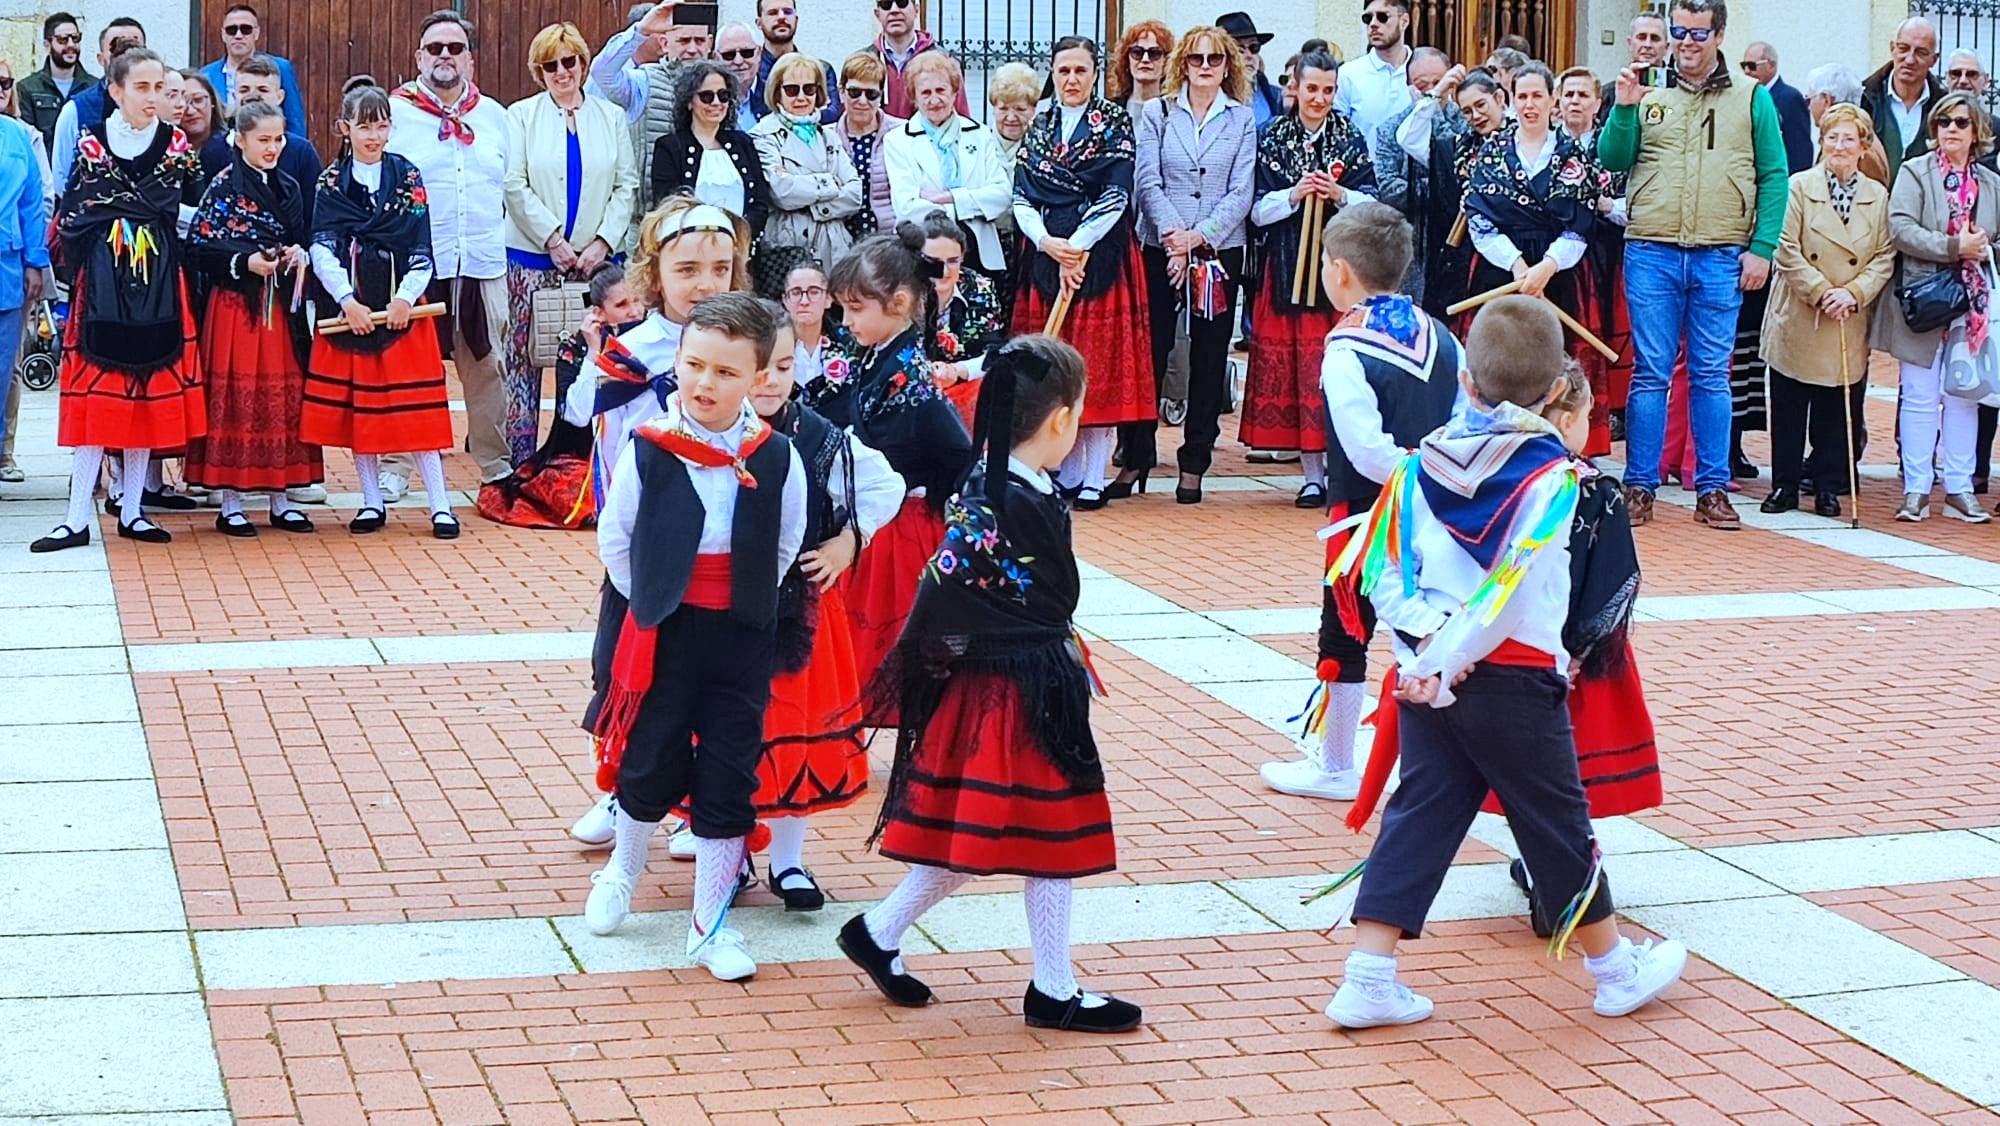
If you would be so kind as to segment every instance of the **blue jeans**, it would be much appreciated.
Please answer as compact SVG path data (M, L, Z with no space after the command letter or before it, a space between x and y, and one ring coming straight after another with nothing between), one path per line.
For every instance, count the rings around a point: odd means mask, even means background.
M5 405L10 394L24 334L26 306L22 305L9 310L0 310L0 447L4 447L7 436Z
M1668 389L1676 360L1685 342L1689 380L1689 420L1696 452L1696 493L1723 489L1729 480L1728 451L1732 408L1729 378L1741 301L1739 247L1684 247L1635 239L1626 243L1624 258L1625 284L1635 351L1635 369L1626 407L1627 455L1626 485L1653 492L1659 485Z

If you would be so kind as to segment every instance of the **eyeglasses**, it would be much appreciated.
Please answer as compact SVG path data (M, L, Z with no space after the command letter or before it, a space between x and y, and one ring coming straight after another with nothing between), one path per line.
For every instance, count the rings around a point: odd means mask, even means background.
M754 47L720 50L717 56L724 61L748 61L757 55L759 48Z
M559 70L575 70L581 65L580 57L573 55L567 55L543 61L539 65L543 75L553 75Z
M1765 63L1761 60L1744 59L1739 64L1741 69L1747 72L1756 70L1761 68Z
M910 7L912 0L876 0L876 8L880 11L888 11Z
M1695 28L1676 25L1669 28L1670 37L1676 41L1689 40L1697 44L1707 43L1717 32L1712 28Z
M1167 52L1162 48L1143 45L1135 45L1128 50L1128 56L1136 60L1145 61L1157 60L1164 57Z
M1976 79L1984 76L1984 71L1977 68L1956 68L1946 71L1949 79Z
M728 91L724 90L703 89L694 92L694 97L702 103L711 105L720 104L726 104L729 99Z
M1969 130L1973 128L1973 121L1971 117L1962 115L1954 115L1935 119L1934 128L1940 130L1948 128Z
M962 254L957 256L943 257L931 257L931 261L935 262L947 270L962 266L965 259Z
M1219 52L1213 53L1191 53L1184 56L1184 60L1188 66L1196 68L1222 67L1227 61L1227 53Z
M1361 23L1365 26L1375 23L1385 24L1390 23L1396 13L1385 10L1370 12L1363 12L1360 17Z
M15 81L12 77L0 77L0 95L4 95L12 91Z
M1255 40L1237 39L1238 47L1247 54L1254 55L1260 54L1261 50L1261 43Z
M58 34L52 37L50 41L59 45L77 45L81 43L83 37L81 33L73 33L71 34Z
M447 55L455 57L465 54L468 48L468 44L464 42L453 41L425 43L421 49L433 57L441 57Z
M223 26L222 33L228 37L245 37L255 34L257 30L256 25L248 24L232 24Z
M821 87L816 83L784 83L779 87L782 97L800 97L808 95L818 95Z
M785 290L783 295L786 302L794 302L824 299L828 294L828 290L822 286L809 286L805 287L793 287Z
M882 98L882 91L878 88L874 88L858 86L849 86L844 89L845 96L850 100L856 100L873 102L878 101Z

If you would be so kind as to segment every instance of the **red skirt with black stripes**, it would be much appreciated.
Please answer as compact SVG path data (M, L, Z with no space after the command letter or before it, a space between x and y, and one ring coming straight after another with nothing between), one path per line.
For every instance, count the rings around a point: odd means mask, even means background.
M379 353L345 350L322 336L315 339L307 372L300 421L301 440L306 444L348 449L357 454L417 453L446 450L453 446L452 424L442 358L435 331L418 324Z
M1102 785L1074 786L1037 746L1014 682L993 674L957 675L946 689L911 761L901 799L894 804L881 840L881 852L890 858L975 875L1007 874L1039 878L1075 878L1110 871L1117 865L1108 799Z

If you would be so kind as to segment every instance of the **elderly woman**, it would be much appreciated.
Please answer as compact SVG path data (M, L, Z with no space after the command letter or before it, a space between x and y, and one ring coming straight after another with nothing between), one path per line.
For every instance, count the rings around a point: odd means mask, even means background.
M846 145L818 122L828 98L820 63L802 53L782 56L773 66L765 90L770 112L751 133L771 189L771 210L759 244L760 264L771 250L798 247L829 268L855 241L847 221L864 207L864 186ZM783 278L763 278L760 265L760 289L781 290ZM786 274L798 260L798 255L768 255L771 262L783 261Z
M858 235L894 230L897 215L892 201L889 179L882 166L881 150L888 132L904 122L884 111L886 69L879 56L866 50L848 57L841 72L843 114L833 127L836 137L846 146L854 167L862 178L865 206L848 224Z
M1247 222L1254 193L1257 134L1249 107L1250 72L1236 41L1217 27L1191 28L1174 49L1166 68L1165 96L1147 104L1137 113L1136 181L1139 206L1138 231L1148 279L1153 370L1163 386L1178 324L1188 325L1188 405L1175 498L1181 503L1199 503L1203 476L1210 467L1226 395L1228 355L1248 233ZM1122 496L1155 462L1155 419L1132 423L1124 432L1125 467L1109 492ZM1189 308L1190 271L1209 270L1211 262L1224 272L1223 305L1204 311Z
M574 24L562 23L544 27L529 45L530 70L543 91L508 106L507 164L504 177L510 332L506 358L507 409L506 430L512 464L518 466L535 453L543 372L532 362L534 295L568 280L582 281L619 250L630 227L639 187L630 131L618 106L584 91L590 48Z
M1006 264L996 220L1010 212L1012 204L1012 169L1002 158L994 132L956 112L964 81L959 62L942 51L920 53L903 72L916 112L911 120L887 133L882 154L897 219L922 222L939 210L966 229L974 267L991 276L1004 274Z
M1994 144L1991 121L1975 99L1962 92L1949 92L1936 100L1926 119L1933 151L1903 163L1891 193L1887 226L1898 257L1902 286L1913 285L1942 270L1957 270L1971 299L1970 311L1962 318L1970 345L1976 349L1988 346L1988 238L2000 223L2000 175L1976 163ZM1880 301L1873 316L1871 345L1891 353L1901 363L1898 423L1904 496L1895 518L1913 523L1929 516L1935 464L1942 477L1946 516L1978 524L1990 519L1972 493L1977 402L1942 392L1942 328L1919 333L1904 320L1900 301Z
M1773 489L1759 508L1768 514L1798 509L1807 433L1814 449L1810 474L1816 489L1815 511L1822 516L1840 516L1839 494L1848 489L1854 444L1844 419L1861 415L1865 398L1868 314L1892 276L1896 252L1889 240L1888 191L1859 170L1862 157L1875 138L1867 113L1844 102L1827 109L1820 121L1821 158L1817 166L1791 176L1786 216L1774 264L1775 279L1763 321L1761 354L1769 366ZM1855 400L1843 405L1843 393Z
M737 76L721 63L702 60L686 64L673 74L675 130L657 139L650 166L650 198L653 204L680 191L744 219L752 231L761 229L769 210L770 192L751 136L737 128L733 108L743 94Z

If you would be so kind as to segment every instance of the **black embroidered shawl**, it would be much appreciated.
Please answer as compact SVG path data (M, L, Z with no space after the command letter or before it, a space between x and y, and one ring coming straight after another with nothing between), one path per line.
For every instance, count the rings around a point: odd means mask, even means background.
M1559 128L1550 134L1555 153L1540 174L1529 176L1520 161L1516 145L1517 127L1511 124L1494 134L1472 157L1464 203L1468 218L1483 218L1511 240L1529 263L1539 261L1559 237L1567 232L1589 240L1594 224L1595 206L1602 193L1602 175L1586 151Z
M1034 207L1051 236L1067 238L1092 217L1108 214L1124 215L1132 197L1136 140L1132 118L1123 108L1094 94L1085 105L1074 134L1061 137L1061 110L1053 101L1035 117L1022 141L1015 167L1014 200ZM1130 217L1123 217L1092 247L1079 297L1094 297L1108 289L1120 271L1131 232ZM1033 251L1027 279L1052 301L1060 289L1060 269L1051 257Z
M265 173L250 167L234 147L232 162L211 180L188 230L187 241L189 264L217 284L231 286L247 294L261 295L264 280L250 271L243 260L269 249L307 245L312 233L306 228L303 189L292 177L276 167Z
M417 166L391 151L383 155L380 190L372 193L353 177L353 156L344 154L322 172L315 190L313 243L326 248L346 267L358 301L374 312L386 309L402 279L413 271L432 267L430 225L426 192ZM382 352L402 334L380 329L365 336L344 334L324 338L339 347L356 352ZM315 287L324 315L334 315L339 308L322 289Z
M106 125L100 121L82 134L72 175L58 212L57 228L81 319L79 343L83 357L98 367L140 375L173 363L188 343L182 320L182 250L177 228L180 205L198 188L199 158L179 129L161 122L148 149L130 161L113 155L106 141Z
M1367 143L1346 115L1335 109L1316 136L1310 135L1294 113L1270 120L1260 137L1256 152L1255 191L1257 198L1278 190L1290 191L1308 172L1339 169L1338 182L1347 189L1373 194L1378 183ZM1304 239L1304 206L1278 222L1256 229L1274 307L1285 312L1298 308L1291 303L1291 282ZM1323 308L1328 305L1324 293L1316 290L1305 299L1306 308ZM1331 219L1333 212L1329 208L1323 218Z
M835 426L849 428L866 444L882 453L911 488L925 487L929 504L939 511L971 460L971 442L959 415L932 380L919 329L914 325L886 345L865 356L829 355L824 378L814 383L805 400Z
M1640 586L1641 571L1619 478L1586 470L1581 480L1571 537L1571 601L1562 637L1565 650L1581 661L1584 674L1595 677L1619 669L1627 653L1626 639Z
M1006 339L997 288L991 278L968 269L961 274L953 300L941 309L929 352L933 360L944 362L960 362L982 355Z

